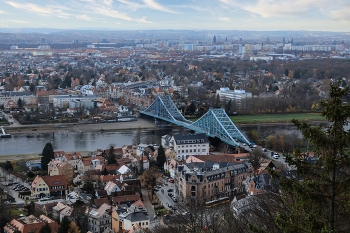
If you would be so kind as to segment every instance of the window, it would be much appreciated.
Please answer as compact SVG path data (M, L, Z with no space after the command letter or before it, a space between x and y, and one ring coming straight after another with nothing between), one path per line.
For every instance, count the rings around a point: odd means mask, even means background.
M206 152L206 149L202 149L202 152Z
M188 153L188 150L186 150L186 153Z
M196 152L196 149L194 149L194 152Z

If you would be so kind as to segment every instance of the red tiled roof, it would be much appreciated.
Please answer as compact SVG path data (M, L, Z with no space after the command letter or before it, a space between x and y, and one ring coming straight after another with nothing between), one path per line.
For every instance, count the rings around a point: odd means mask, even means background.
M113 197L113 201L114 205L118 205L117 204L129 202L132 203L140 199L140 195L136 194L131 195L117 196Z
M49 187L54 186L61 186L63 185L65 190L67 187L67 181L65 175L56 175L54 176L45 176L41 177Z

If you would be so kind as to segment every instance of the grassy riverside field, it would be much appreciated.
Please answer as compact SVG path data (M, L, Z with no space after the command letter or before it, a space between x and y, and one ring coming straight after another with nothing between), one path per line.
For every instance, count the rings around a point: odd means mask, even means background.
M255 115L246 115L230 116L230 118L234 123L241 124L245 124L264 123L289 123L292 121L291 120L295 119L303 121L324 121L327 119L319 114L321 113L292 113L290 114L277 114Z
M253 115L244 115L230 116L230 118L234 124L247 124L268 123L291 123L291 120L295 119L303 121L311 122L312 121L326 121L326 117L322 117L320 113L291 113L289 114L275 114ZM200 118L186 118L194 122L195 121L199 119Z

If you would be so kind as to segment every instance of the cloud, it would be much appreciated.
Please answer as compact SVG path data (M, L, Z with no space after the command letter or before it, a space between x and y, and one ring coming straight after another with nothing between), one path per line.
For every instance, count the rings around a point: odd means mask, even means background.
M113 2L113 0L103 0L102 3L106 5L111 6Z
M69 18L69 14L64 12L63 11L64 7L60 6L51 6L45 7L37 5L30 3L20 3L9 1L6 2L6 3L15 8L27 11L28 12L36 14L43 16L56 16L62 18Z
M122 3L124 5L129 9L134 10L132 11L136 11L138 9L147 7L144 5L142 5L138 3L127 0L118 0L118 2Z
M338 21L349 22L350 22L350 14L349 16L350 7L346 7L348 8L343 8L339 10L335 10L331 11L331 16L332 20Z
M151 21L147 21L147 18L145 17L142 18L138 20L140 21L137 22L142 23L152 24L152 22Z
M96 10L95 8L95 13L99 13L98 14L114 18L121 19L127 21L134 21L144 23L152 23L143 18L139 19L135 18L133 18L123 13L121 13L117 11L111 9L97 8Z
M5 12L1 10L0 9L0 14L5 14Z
M24 24L28 24L31 22L19 20L15 20L7 19L8 21L16 23Z
M293 17L298 15L306 11L314 9L322 8L325 4L328 1L328 6L330 0L284 0L283 1L279 0L249 0L245 1L233 0L219 0L224 4L240 8L252 13L259 15L265 18L274 17L279 17L288 16Z
M220 17L219 20L227 22L231 21L232 20L228 17Z
M93 21L94 19L86 15L77 15L76 18L88 21Z
M148 7L155 10L166 12L168 13L179 14L178 12L174 11L163 6L153 0L143 0L143 1L147 6Z

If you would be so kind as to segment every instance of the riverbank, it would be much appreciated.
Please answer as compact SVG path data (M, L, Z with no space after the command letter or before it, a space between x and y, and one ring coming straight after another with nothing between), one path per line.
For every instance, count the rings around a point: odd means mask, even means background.
M15 135L24 134L30 135L31 134L47 133L62 132L85 132L108 131L124 130L137 129L150 129L157 128L153 121L145 119L140 118L136 121L125 122L99 123L93 124L85 122L77 123L60 123L56 124L28 125L21 125L4 127L7 133Z

